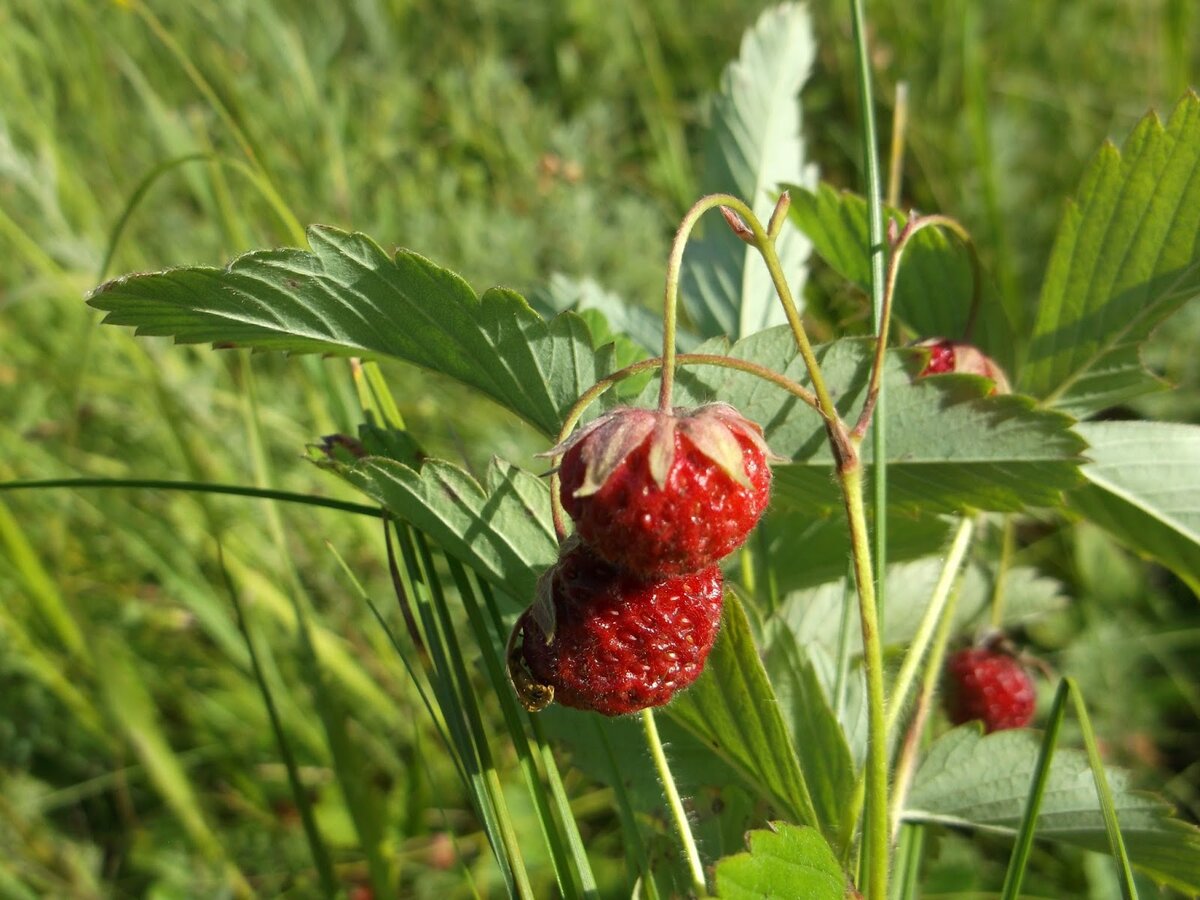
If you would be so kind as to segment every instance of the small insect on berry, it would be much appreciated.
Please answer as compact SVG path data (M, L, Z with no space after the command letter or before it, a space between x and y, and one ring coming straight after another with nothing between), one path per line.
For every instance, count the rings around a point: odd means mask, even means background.
M697 573L646 581L616 568L595 555L586 544L568 544L560 560L541 580L538 600L519 617L509 643L509 675L523 703L533 712L554 700L571 707L617 716L664 704L699 677L718 633L723 602L723 577L716 565Z
M970 647L951 654L946 665L946 710L951 722L957 725L981 719L987 732L1026 727L1032 719L1035 710L1036 694L1033 682L1025 667L1014 657L1000 650L984 647Z
M916 346L928 349L930 353L930 360L917 377L949 373L960 373L978 375L991 379L995 385L989 394L1011 394L1011 388L1004 372L994 361L971 344L942 338L931 338L920 342Z
M601 417L546 454L562 456L560 498L583 540L603 559L643 578L679 575L704 569L740 547L763 514L769 499L771 479L768 450L760 428L726 403L714 403L691 410L662 411L620 408Z

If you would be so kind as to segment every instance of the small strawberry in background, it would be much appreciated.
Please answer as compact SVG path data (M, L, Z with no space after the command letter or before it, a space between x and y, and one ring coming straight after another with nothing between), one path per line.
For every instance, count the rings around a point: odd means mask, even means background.
M990 379L995 383L991 394L1008 394L1012 391L1005 373L993 360L969 343L937 337L919 342L916 346L930 350L930 360L918 377L950 373L959 373L979 375Z
M1036 690L1029 672L1015 656L996 646L990 644L966 648L951 655L946 663L945 702L946 712L952 723L958 725L981 719L987 732L1026 727L1033 718L1036 705Z

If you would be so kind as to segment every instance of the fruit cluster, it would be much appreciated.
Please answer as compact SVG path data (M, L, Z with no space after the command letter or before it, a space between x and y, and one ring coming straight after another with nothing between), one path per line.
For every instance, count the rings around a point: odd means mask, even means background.
M520 697L528 709L540 709L555 699L568 706L616 716L667 703L675 693L691 684L700 675L719 628L724 588L719 561L742 545L767 506L771 480L767 448L760 428L726 404L714 403L691 410L663 411L621 408L602 416L548 453L561 458L559 473L561 506L575 523L576 534L564 544L558 561L540 580L537 598L516 623L510 643L509 670Z

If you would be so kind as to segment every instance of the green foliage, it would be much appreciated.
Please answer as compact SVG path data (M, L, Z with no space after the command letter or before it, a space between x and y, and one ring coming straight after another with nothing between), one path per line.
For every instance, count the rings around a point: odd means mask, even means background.
M941 737L929 749L920 766L904 811L905 820L969 827L1005 835L1015 834L1037 759L1037 740L1027 731L1000 732L984 737L976 726L963 726ZM1106 771L1112 788L1121 831L1134 865L1158 879L1189 892L1200 890L1200 829L1173 818L1168 804L1130 789L1125 772L1110 769ZM1061 749L1054 756L1036 831L1037 837L1104 851L1109 846L1104 821L1096 800L1096 789L1085 753Z
M968 251L954 236L938 228L927 228L917 235L906 250L898 277L893 303L894 315L915 339L937 337L969 339L1007 369L1014 362L1016 327L1013 320L1018 314L1006 308L990 279L984 274L977 318L971 333L967 336L974 294L974 276ZM822 183L813 190L800 186L793 187L790 214L793 223L811 239L818 255L839 275L866 293L870 276L866 201L862 197ZM909 218L896 210L888 210L888 217L899 230Z
M788 3L767 9L743 37L739 57L724 69L707 130L700 189L703 194L726 193L745 199L765 223L782 183L812 184L816 178L815 166L807 165L798 94L809 76L816 52L807 5ZM681 273L683 306L701 337L729 336L737 339L785 321L767 271L757 253L720 221L710 221L704 237L689 246ZM781 263L796 296L802 296L809 246L800 234L784 233L777 244Z
M1160 383L1142 369L1136 348L1163 319L1200 294L1200 178L1200 99L1191 93L1180 102L1165 125L1150 114L1130 136L1119 153L1111 144L1103 148L1086 172L1075 200L1069 205L1049 262L1032 337L1020 373L1019 388L1073 414L1085 416L1160 387Z
M790 894L817 900L839 900L847 895L846 880L833 853L816 830L778 822L772 831L755 831L748 834L749 852L729 857L717 866L717 896L726 900L746 900L771 895L786 885Z
M1092 521L1111 531L1124 545L1155 559L1175 572L1199 596L1200 590L1200 427L1162 423L1105 422L1080 424L1076 428L1088 442L1090 463L1082 469L1089 483L1068 495L1071 505Z
M461 278L414 253L401 250L391 259L367 237L316 225L307 232L312 252L285 250L244 255L223 271L198 267L116 280L97 289L88 302L108 312L105 322L135 326L140 334L169 335L186 344L203 342L286 352L395 357L452 377L503 404L548 435L555 435L567 409L586 388L610 372L598 361L587 325L570 312L545 323L516 293L496 288L479 297Z

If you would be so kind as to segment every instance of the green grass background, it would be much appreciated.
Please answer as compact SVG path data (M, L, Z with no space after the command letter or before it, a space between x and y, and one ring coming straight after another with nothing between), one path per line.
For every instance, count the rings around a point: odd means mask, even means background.
M474 285L533 289L554 272L591 277L635 303L655 303L673 224L697 195L698 149L708 96L761 2L599 0L436 2L432 0L183 0L142 4L80 0L0 0L0 480L65 477L166 478L254 484L355 499L301 458L305 444L357 424L353 387L345 362L215 353L101 328L81 298L95 283L125 272L224 261L248 249L297 243L296 223L331 223L417 250L460 272ZM342 882L351 887L367 875L297 652L293 598L308 601L327 678L353 711L350 734L363 755L361 777L380 798L404 896L469 896L499 889L498 874L466 798L401 665L327 548L335 546L377 600L390 597L379 522L342 513L159 491L34 491L0 494L0 897L219 897L243 876L263 895L312 896L313 868L220 571L217 542L247 613ZM1166 110L1200 72L1200 13L1189 0L1100 0L1094 2L891 0L868 3L883 122L890 121L898 81L907 82L909 121L903 203L956 216L972 230L1003 290L1033 302L1056 222L1086 160L1104 138L1121 139L1148 109ZM1117 551L1097 531L1036 534L1027 556L1068 581L1081 602L1037 635L1096 699L1100 722L1122 722L1112 754L1197 815L1194 726L1200 703L1188 657L1199 644L1194 604L1166 577ZM386 371L406 421L433 452L480 467L494 453L522 461L540 448L525 427L449 383L395 366ZM845 188L861 184L847 4L814 4L820 61L803 99L811 152L826 178ZM610 796L577 778L567 783L605 894L624 884ZM988 889L1004 859L947 836L933 863L931 890ZM1103 868L1076 853L1036 859L1045 889L1106 897ZM1194 386L1200 316L1193 307L1150 352L1163 372ZM825 278L814 281L826 327L854 318L861 306ZM1195 393L1148 400L1138 411L1196 420ZM1133 684L1139 702L1117 705L1113 686ZM529 862L547 892L552 876L536 857Z

